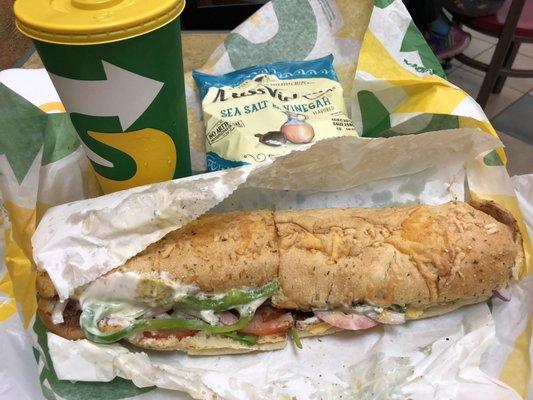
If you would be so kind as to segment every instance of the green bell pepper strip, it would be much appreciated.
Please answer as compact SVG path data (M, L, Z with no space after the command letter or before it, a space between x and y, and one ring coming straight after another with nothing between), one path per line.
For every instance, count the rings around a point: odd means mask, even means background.
M294 326L291 326L289 329L289 334L296 347L299 349L302 349L303 347L300 337L297 330Z
M127 327L115 332L109 333L104 333L98 328L98 324L101 319L108 315L121 310L121 303L110 303L104 305L97 303L85 307L80 317L80 325L87 339L97 343L109 344L115 342L139 332L150 330L169 330L178 329L195 330L221 334L233 332L242 329L248 325L253 317L254 312L242 315L239 320L235 323L231 325L224 325L214 326L199 320L187 319L138 319L133 322Z
M150 330L167 330L176 329L199 330L214 333L226 334L242 329L248 325L253 317L253 312L243 313L235 324L226 326L222 325L218 326L211 325L202 321L189 319L137 319L127 327L112 333L103 333L98 327L98 323L106 316L120 311L123 306L119 303L95 303L85 308L80 317L80 325L85 335L88 339L97 343L112 343L139 332ZM273 281L259 288L249 291L231 290L219 298L193 296L189 295L176 299L176 305L190 310L203 310L226 311L262 298L266 299L272 296L279 288L278 281ZM239 340L248 344L254 344L253 335L240 335L237 339L236 335L231 335L235 340Z
M277 281L273 281L259 288L249 291L235 290L231 290L219 298L212 298L214 297L187 295L176 299L174 304L183 309L202 311L203 310L226 311L262 298L269 298L273 296L279 288L279 284Z

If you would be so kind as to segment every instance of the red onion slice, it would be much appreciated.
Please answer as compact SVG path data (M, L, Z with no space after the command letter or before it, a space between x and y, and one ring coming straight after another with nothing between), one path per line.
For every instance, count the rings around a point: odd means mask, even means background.
M512 299L509 297L504 295L500 292L497 290L493 290L493 297L495 297L505 302L508 302Z
M224 325L231 325L237 322L239 318L235 315L229 311L224 311L219 314L219 319L221 324Z
M358 330L367 329L377 325L379 323L363 315L355 314L347 314L340 311L314 311L314 314L321 320L335 327L348 330Z

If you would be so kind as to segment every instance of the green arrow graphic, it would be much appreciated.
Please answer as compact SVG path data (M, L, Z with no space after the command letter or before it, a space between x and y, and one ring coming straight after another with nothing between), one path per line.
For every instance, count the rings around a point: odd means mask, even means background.
M491 151L491 152L484 156L483 160L485 165L490 166L503 166L504 164L501 159L496 150Z
M423 64L423 67L427 69L431 69L434 74L446 79L445 74L439 62L433 53L423 36L415 25L413 21L411 21L404 37L400 50L402 52L408 52L417 51Z
M29 170L43 144L43 135L45 130L47 119L47 114L4 85L0 83L0 154L5 155L19 184L21 183Z
M47 122L44 137L44 143L42 165L50 164L67 156L76 150L80 145L80 140L67 113L54 113L52 114L47 114Z
M100 80L85 80L69 78L49 72L50 77L66 109L71 113L77 113L86 115L103 117L116 116L119 120L122 131L126 131L147 110L163 87L164 83L127 70L103 60L101 60L106 79Z
M34 348L34 354L38 362L41 356L44 366L40 374L41 387L47 400L57 400L56 394L65 400L116 400L130 398L154 390L155 387L138 388L130 381L118 377L110 382L75 382L58 380L49 354L49 350L47 342L46 329L38 316L34 324L33 329L37 336L37 339L40 349ZM41 385L46 380L54 392Z
M433 131L448 129L454 129L459 127L458 117L450 115L433 114L425 127L416 130L397 132L391 126L390 117L390 113L377 97L375 94L369 91L364 90L357 93L357 96L360 109L363 128L362 137L387 137L410 134L416 134Z
M362 119L363 129L362 136L367 137L380 137L382 132L385 131L391 127L390 120L390 113L377 97L371 91L363 90L357 93L358 102Z
M393 3L395 1L393 0L375 0L374 3L375 6L379 8L383 9L387 7Z

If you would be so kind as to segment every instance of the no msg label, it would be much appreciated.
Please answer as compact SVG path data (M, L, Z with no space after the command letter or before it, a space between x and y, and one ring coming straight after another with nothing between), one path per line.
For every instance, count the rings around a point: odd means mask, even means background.
M225 137L233 131L235 130L235 126L231 123L227 121L223 120L218 120L212 128L212 129L207 132L207 140L210 145L220 140Z

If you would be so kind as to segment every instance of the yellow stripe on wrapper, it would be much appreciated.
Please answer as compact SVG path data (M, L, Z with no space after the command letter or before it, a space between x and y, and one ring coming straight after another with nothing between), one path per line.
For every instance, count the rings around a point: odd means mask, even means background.
M388 81L391 85L399 87L405 91L407 98L391 113L419 113L452 114L453 110L467 97L466 93L453 87L445 80L435 75L418 76L399 64L371 31L367 31L360 53L358 64L358 70L367 71L376 78Z
M407 81L400 83L408 96L393 112L396 113L418 113L439 114L452 115L455 109L468 95L462 91L449 86L447 82L438 76L430 75L421 79L425 82Z
M395 109L389 110L391 114L400 114L419 113L430 114L453 115L456 107L468 97L467 93L455 87L445 80L436 75L419 76L410 71L397 62L374 34L368 29L363 41L358 64L358 70L367 72L377 79L384 80L405 93L405 98ZM483 121L468 117L458 117L460 127L473 127L478 128L493 136L498 137L497 133L488 121ZM505 164L506 158L502 148L497 151Z
M36 273L32 268L31 263L17 243L13 240L10 230L6 230L4 239L6 244L5 260L8 271L13 287L13 294L15 299L19 305L22 313L23 325L25 329L27 329L37 308L36 293L35 287Z
M486 121L482 121L469 117L458 117L459 128L477 128L482 130L490 134L495 137L499 138L497 133L490 123L490 122ZM497 148L496 151L501 160L504 165L507 164L507 157L503 148Z
M514 344L514 348L507 359L500 374L500 379L512 387L525 399L528 397L528 388L531 375L531 362L529 358L529 352L531 344L531 338L533 334L533 321L530 317L526 326L526 327L516 340Z
M6 299L0 301L0 323L8 319L16 313L16 305L14 295L13 286L8 273L5 273L3 277L0 280L0 295Z
M20 307L24 328L27 328L36 310L36 297L35 284L36 274L32 267L31 259L32 255L31 238L35 230L36 224L36 210L21 207L10 201L5 201L4 205L8 213L12 228L4 231L4 239L6 248L5 253L5 261L9 276L12 286L13 296ZM37 206L41 215L48 207L38 203Z
M32 252L31 239L36 227L36 213L35 209L29 209L19 206L11 201L5 201L4 204L11 222L13 240L19 245L28 258L32 258Z
M37 224L41 219L44 214L51 206L47 204L41 202L37 202L36 207L36 212Z
M51 112L65 112L65 108L61 102L48 102L50 103L45 103L40 105L39 108L43 111L48 113Z

